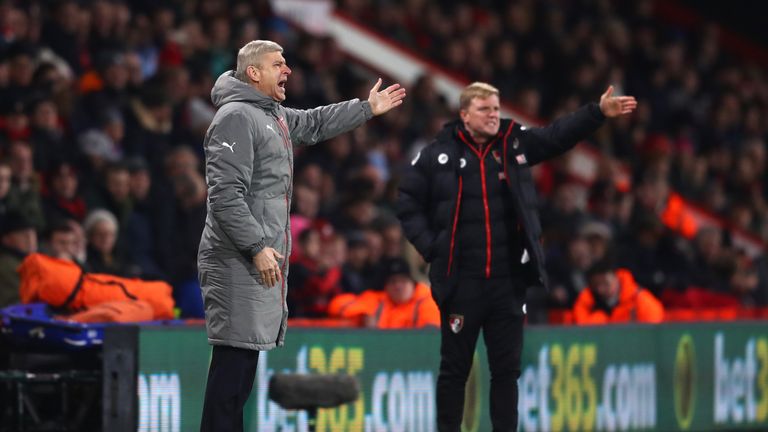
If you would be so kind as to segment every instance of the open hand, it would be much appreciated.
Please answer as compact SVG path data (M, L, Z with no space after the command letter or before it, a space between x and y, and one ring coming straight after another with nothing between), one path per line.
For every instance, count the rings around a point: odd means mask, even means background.
M253 257L253 264L259 272L261 277L262 284L268 287L272 287L282 278L280 265L278 261L285 258L274 249L269 247L266 247Z
M383 90L379 91L379 89L382 83L382 79L380 77L370 91L368 101L371 107L372 113L376 116L383 114L396 107L401 105L406 95L405 89L401 88L400 84L393 84Z
M632 96L611 96L615 88L611 85L601 97L600 100L599 105L602 112L606 117L615 117L630 113L637 107L637 100Z

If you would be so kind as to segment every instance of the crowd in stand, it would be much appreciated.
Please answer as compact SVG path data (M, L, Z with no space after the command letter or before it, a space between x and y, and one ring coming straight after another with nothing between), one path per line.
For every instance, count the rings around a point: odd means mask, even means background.
M0 1L0 291L19 283L12 269L25 254L37 250L77 262L87 271L170 281L181 305L189 297L198 299L181 314L200 316L196 263L197 247L205 216L206 187L202 164L202 139L214 112L208 95L217 76L233 66L237 49L251 39L271 39L281 44L293 72L287 84L287 107L307 108L365 95L376 75L348 60L332 39L306 35L271 13L268 0L132 1L108 0ZM672 189L722 215L738 227L768 239L768 210L763 189L768 91L764 70L726 56L719 48L716 32L710 26L697 33L675 32L650 18L649 2L618 4L611 2L452 2L339 0L340 10L469 79L491 82L526 115L547 120L598 98L608 82L639 99L639 113L611 123L592 140L605 157L596 184L587 187L567 177L558 162L538 169L538 183L543 195L541 214L554 290L530 301L543 307L570 307L586 283L586 270L607 255L615 256L654 295L695 286L736 297L741 304L768 304L768 267L762 257L750 257L730 244L728 231L671 229L662 212ZM416 281L425 281L425 265L404 240L393 207L399 170L454 114L427 75L408 85L409 98L400 110L320 145L297 150L291 222L294 236L288 302L293 317L324 317L336 296L388 290L397 258L405 258ZM632 167L632 187L618 187L613 175L618 161ZM422 284L411 284L414 298L424 293Z
M552 279L556 281L552 296L545 300L551 305L569 305L585 284L585 270L607 253L632 271L639 282L658 296L693 286L735 297L742 304L765 305L768 299L765 258L750 256L731 242L732 231L697 227L694 220L676 210L680 195L723 219L733 228L768 240L768 197L765 141L768 136L768 82L765 69L722 49L717 26L703 23L690 32L656 18L653 1L628 2L574 1L538 2L464 1L432 2L408 0L393 8L393 3L374 0L338 0L337 6L340 11L467 81L488 81L499 88L505 100L526 117L545 121L571 111L583 103L594 101L609 82L620 92L638 97L638 113L610 123L589 140L601 153L597 182L588 187L570 178L561 163L539 169L539 186L546 194L542 214ZM617 175L620 164L631 169L631 182L627 184Z

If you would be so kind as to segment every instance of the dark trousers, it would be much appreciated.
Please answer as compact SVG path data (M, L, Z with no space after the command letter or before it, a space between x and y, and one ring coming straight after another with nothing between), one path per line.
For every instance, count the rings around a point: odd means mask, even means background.
M212 357L208 375L200 432L240 432L244 431L243 422L243 409L252 389L257 367L259 351L218 345L213 347Z
M465 386L472 364L476 343L482 328L491 375L490 398L490 414L494 432L517 431L518 379L520 375L524 317L522 309L525 297L525 287L513 278L460 280L453 298L441 307L441 361L437 387L437 403L438 431L443 432L460 432L464 406Z

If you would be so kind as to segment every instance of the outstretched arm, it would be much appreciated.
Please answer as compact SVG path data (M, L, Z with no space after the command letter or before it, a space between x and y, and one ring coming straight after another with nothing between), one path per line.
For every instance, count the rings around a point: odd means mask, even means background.
M521 129L521 138L528 163L533 165L557 156L569 150L600 127L605 119L632 113L638 104L633 96L613 96L614 86L610 86L601 96L599 103L591 103L570 114L559 118L547 126L539 128Z
M358 127L374 116L383 114L402 104L406 94L405 89L398 84L393 84L383 90L379 90L382 83L380 78L370 91L368 101L362 101L356 99L306 110L284 108L286 125L295 144L313 144L330 138Z

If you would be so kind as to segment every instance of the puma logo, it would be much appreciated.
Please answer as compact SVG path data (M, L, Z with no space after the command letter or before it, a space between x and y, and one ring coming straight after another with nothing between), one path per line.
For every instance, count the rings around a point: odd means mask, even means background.
M277 133L273 128L271 124L267 124L266 127L268 129L274 133L274 134L278 134Z
M233 148L236 144L236 142L231 143L233 144L229 144L226 142L222 142L222 145L228 148L234 153L234 149Z

